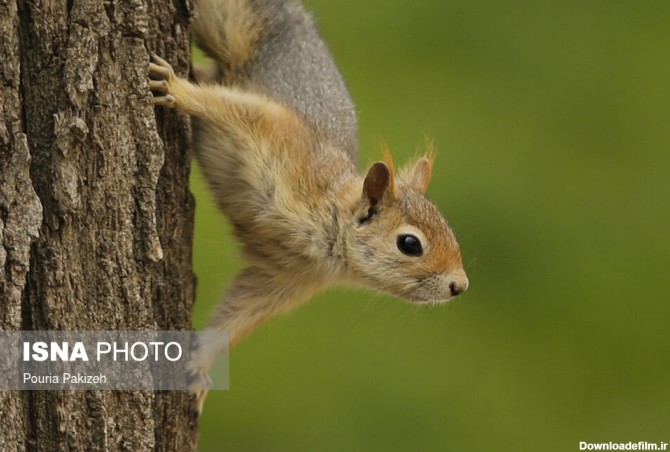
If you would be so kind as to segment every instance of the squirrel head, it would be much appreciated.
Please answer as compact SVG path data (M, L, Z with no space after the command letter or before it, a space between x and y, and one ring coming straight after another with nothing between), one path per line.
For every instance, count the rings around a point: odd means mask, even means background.
M395 177L392 161L374 163L369 169L364 179L362 192L354 213L355 224L347 241L347 255L349 267L357 280L370 287L415 303L430 303L445 301L467 290L468 280L463 268L459 246L452 231L433 203L428 200L425 195L432 171L432 157L423 157Z

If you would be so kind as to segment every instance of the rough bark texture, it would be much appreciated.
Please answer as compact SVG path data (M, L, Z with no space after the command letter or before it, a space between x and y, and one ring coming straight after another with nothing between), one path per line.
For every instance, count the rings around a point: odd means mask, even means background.
M193 201L189 189L188 121L166 111L155 115L146 81L149 49L157 51L185 74L189 56L188 26L193 6L190 0L0 0L0 330L190 329L194 287L191 260ZM196 442L196 423L185 392L148 392L62 391L0 392L0 450L193 450Z

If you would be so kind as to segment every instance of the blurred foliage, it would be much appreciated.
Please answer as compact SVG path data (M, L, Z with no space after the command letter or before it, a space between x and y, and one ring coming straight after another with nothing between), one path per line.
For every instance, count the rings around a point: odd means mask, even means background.
M668 296L670 199L670 3L663 1L528 1L522 2L433 0L395 1L309 0L309 4L349 86L360 114L361 167L375 160L383 139L399 162L408 161L429 137L436 141L438 159L429 192L458 235L471 284L468 293L446 306L425 309L364 291L345 289L328 291L290 315L269 322L233 351L231 358L231 390L211 392L201 422L201 451L391 451L446 450L463 451L578 450L579 441L670 441L670 305ZM201 327L241 263L228 226L214 207L196 168L192 186L197 198L195 253L198 292L195 326Z

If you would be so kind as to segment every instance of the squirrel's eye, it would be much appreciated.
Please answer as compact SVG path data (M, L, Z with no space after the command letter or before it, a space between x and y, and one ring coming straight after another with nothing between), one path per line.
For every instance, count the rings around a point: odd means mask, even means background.
M398 235L397 242L397 246L400 251L408 256L412 256L417 257L422 255L423 251L422 246L420 240L416 236L408 234Z

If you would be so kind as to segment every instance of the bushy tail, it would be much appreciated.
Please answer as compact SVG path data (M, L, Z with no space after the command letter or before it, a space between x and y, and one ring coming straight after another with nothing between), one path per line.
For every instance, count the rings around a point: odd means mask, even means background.
M355 159L357 148L357 121L354 107L343 80L328 49L319 36L314 20L297 0L198 0L198 15L193 27L198 46L216 62L217 70L212 81L228 85L233 85L265 95L295 110L312 126L322 140L347 152Z
M220 75L227 79L226 75L241 71L251 58L256 50L263 34L265 17L261 9L257 8L251 0L198 0L198 15L193 27L197 45L209 56L214 60Z

